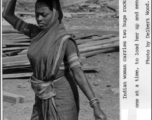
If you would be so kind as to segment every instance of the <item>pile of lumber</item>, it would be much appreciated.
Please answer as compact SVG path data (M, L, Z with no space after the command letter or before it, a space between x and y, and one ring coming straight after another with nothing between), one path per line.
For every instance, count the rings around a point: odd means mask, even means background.
M2 60L3 72L3 79L15 78L19 78L30 77L32 73L29 61L26 54L29 46L30 44L30 38L20 33L9 26L3 25L2 30L3 28L2 35L2 52L3 56ZM88 58L88 57L92 56L106 52L115 50L119 45L119 39L117 35L113 34L106 34L96 33L90 32L92 33L87 32L85 33L79 32L75 32L71 31L71 34L73 34L73 37L76 42L78 46L81 57L79 58L83 61L85 61L84 59ZM83 68L83 70L87 72L90 71L98 71L98 67L96 66L90 66L84 63Z
M81 53L81 56L85 57L89 57L97 54L106 52L114 50L119 46L119 37L114 35L115 34L110 34L106 35L101 35L103 36L93 35L85 36L78 38L75 39L79 49L80 55Z

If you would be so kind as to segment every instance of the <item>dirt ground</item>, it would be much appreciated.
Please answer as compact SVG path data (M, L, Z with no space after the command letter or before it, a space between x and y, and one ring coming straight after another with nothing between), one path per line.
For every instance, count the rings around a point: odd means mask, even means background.
M107 53L99 54L95 56L87 58L84 62L90 65L94 65L99 67L99 72L97 73L85 73L87 78L91 84L96 95L100 102L101 107L106 114L108 119L109 120L119 120L119 50L118 50ZM34 103L34 93L31 88L28 79L15 79L11 80L3 80L3 90L6 91L17 94L25 96L25 100L24 103L16 104L12 104L7 102L3 102L3 114L4 120L29 120L31 115L32 109L32 107ZM81 18L75 18L75 21L80 21L78 22L73 22L74 19L65 19L66 27L67 28L75 29L76 28L71 28L75 25L82 27L82 25L86 26L90 26L89 28L83 27L86 29L98 29L105 30L109 31L109 30L118 32L119 24L118 18L110 18L104 17L106 18L97 18L99 19L93 18L90 19L86 18L87 19ZM83 93L79 89L80 97L80 108L79 120L94 120L92 108L90 107L87 99Z

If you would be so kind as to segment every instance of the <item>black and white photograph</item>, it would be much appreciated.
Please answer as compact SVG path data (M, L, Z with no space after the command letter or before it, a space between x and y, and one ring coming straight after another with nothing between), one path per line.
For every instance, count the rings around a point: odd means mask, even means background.
M140 3L141 0L67 0L2 0L1 3L1 62L1 88L2 92L1 99L1 108L2 120L143 120L144 117L137 116L144 111L137 111L145 108L149 120L150 104L150 91L151 63L150 52L151 54L151 26L150 5L151 1L147 0ZM139 11L141 7L145 6L142 13ZM142 24L141 19L146 20ZM147 37L141 37L141 33ZM147 71L144 75L142 74L146 69ZM145 94L145 88L147 88L147 94ZM144 42L140 42L142 38ZM143 78L146 81L142 82Z

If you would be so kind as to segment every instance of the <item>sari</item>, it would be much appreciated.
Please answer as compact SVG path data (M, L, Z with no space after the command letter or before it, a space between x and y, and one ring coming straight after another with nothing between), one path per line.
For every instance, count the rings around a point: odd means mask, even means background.
M61 20L62 18L62 14L59 2L54 1L53 4L54 8L53 9L53 18L51 26L47 29L43 30L36 30L39 32L32 38L30 46L27 53L33 72L33 74L31 77L31 86L35 93L35 103L33 107L33 112L31 118L31 120L78 120L79 104L79 99L77 87L73 78L70 74L68 67L66 67L64 76L61 77L57 79L55 79L56 75L63 60L65 55L65 51L68 41L70 40L76 45L75 41L71 39L71 36L67 33ZM78 48L76 47L77 51L77 55L79 56L78 52Z
M74 69L78 67L81 67L80 63L78 59L79 53L76 43L72 38L70 34L67 33L64 26L62 22L62 18L63 16L60 5L59 0L53 0L53 17L51 22L51 26L44 30L41 30L38 26L31 24L27 23L20 19L14 23L14 28L31 38L31 43L28 50L27 55L30 62L33 73L31 77L31 86L35 94L35 102L33 106L33 110L31 120L78 120L79 106L79 98L77 86L74 79L70 73L70 68ZM57 78L59 72L64 60L64 75ZM65 58L67 58L68 64L66 64ZM71 48L68 51L67 48ZM74 50L72 54L70 52ZM47 2L52 2L48 0Z

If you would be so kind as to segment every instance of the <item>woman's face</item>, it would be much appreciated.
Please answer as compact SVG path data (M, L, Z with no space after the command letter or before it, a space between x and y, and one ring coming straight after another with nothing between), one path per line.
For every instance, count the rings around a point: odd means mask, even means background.
M38 25L41 29L45 29L49 27L50 26L52 22L51 22L53 17L53 13L50 9L46 4L41 2L37 2L35 6L35 17Z

